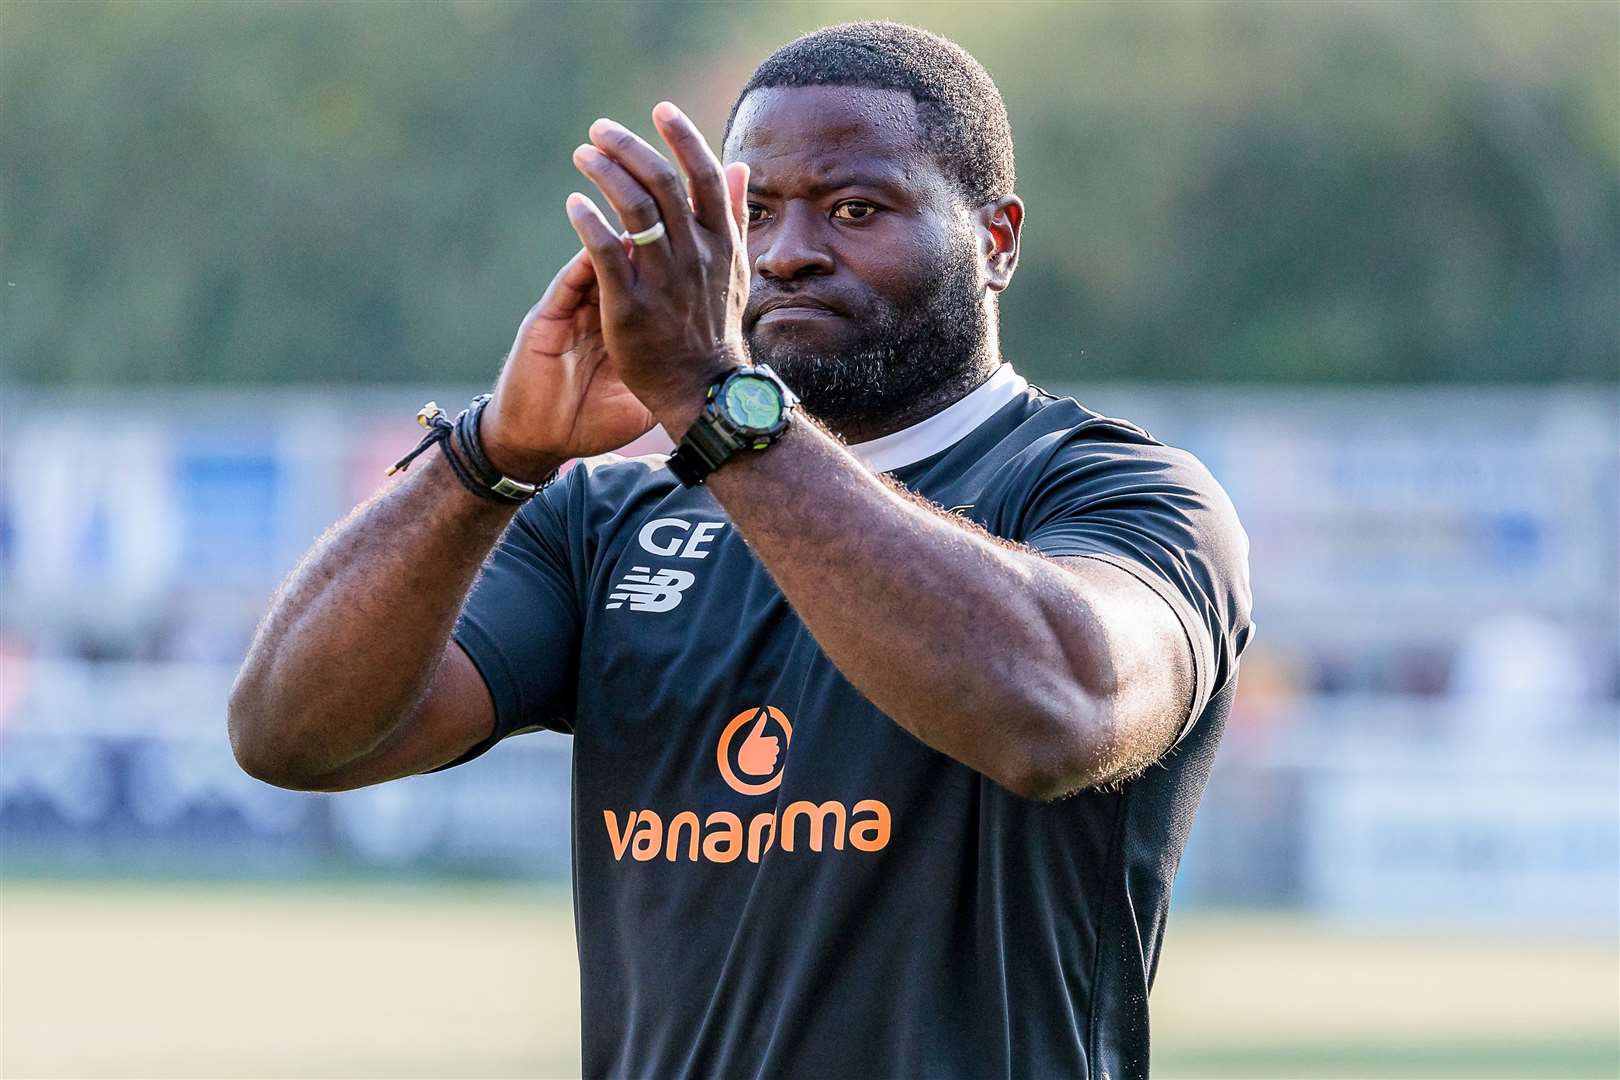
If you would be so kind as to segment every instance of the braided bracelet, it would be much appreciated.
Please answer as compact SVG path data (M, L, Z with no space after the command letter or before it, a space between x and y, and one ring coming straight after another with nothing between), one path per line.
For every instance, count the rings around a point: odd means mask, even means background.
M540 484L530 484L509 479L494 468L483 451L478 435L478 420L491 395L485 394L478 397L452 421L435 402L428 402L417 414L417 422L428 431L415 448L388 470L388 475L407 469L414 459L436 443L441 445L447 461L457 479L468 491L481 498L506 504L518 504L526 501L557 477L555 471Z

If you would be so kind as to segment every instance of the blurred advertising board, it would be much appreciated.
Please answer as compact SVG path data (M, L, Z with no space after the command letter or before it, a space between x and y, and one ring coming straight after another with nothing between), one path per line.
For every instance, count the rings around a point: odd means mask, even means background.
M1289 906L1350 918L1418 922L1463 909L1496 926L1551 919L1614 929L1620 751L1620 397L1613 387L1287 391L1104 385L1073 389L1091 409L1131 419L1200 455L1231 494L1251 536L1258 633L1245 661L1237 708L1183 866L1178 904ZM418 440L415 412L425 400L466 401L473 388L253 389L75 393L3 387L9 438L0 443L0 832L6 871L308 874L372 867L556 878L568 868L568 742L546 734L523 737L462 768L350 794L309 796L270 789L237 770L225 738L224 705L232 676L271 590L321 532L385 483L384 470Z
M1537 933L1614 934L1620 917L1619 718L1611 704L1593 703L1568 736L1531 746L1448 726L1453 703L1340 697L1296 701L1288 725L1268 739L1237 728L1222 750L1177 883L1178 907L1288 907L1347 922ZM570 747L566 738L546 733L522 736L457 769L339 794L292 793L269 787L243 774L231 756L222 717L231 672L212 665L42 662L0 736L0 838L5 873L206 875L293 878L351 873L473 874L530 879L565 879L570 862Z
M249 777L237 766L225 735L224 706L233 672L215 665L46 661L29 674L30 691L0 733L0 833L7 872L208 874L282 876L406 866L428 871L547 877L566 876L569 859L569 746L558 736L525 737L458 769L337 795L282 791Z
M1330 390L1102 386L1063 388L1097 411L1125 417L1200 455L1231 493L1252 539L1258 621L1263 632L1310 644L1450 640L1483 616L1528 609L1557 619L1613 650L1620 588L1620 397L1612 387ZM258 601L321 531L382 484L385 467L416 442L414 412L428 396L455 403L471 396L471 389L196 390L85 394L7 389L13 428L0 471L0 583L10 598L0 628L28 639L89 624L126 636L143 632L197 596L235 589Z
M1615 927L1620 920L1620 821L1616 805L1618 774L1613 743L1592 745L1593 757L1572 746L1540 759L1518 755L1470 759L1453 753L1401 754L1398 764L1380 770L1322 771L1302 788L1306 830L1313 840L1305 849L1306 907L1330 915L1461 930L1478 925L1515 925L1529 933Z
M1558 618L1612 644L1620 611L1620 397L1612 387L1432 388L1362 390L1103 388L1083 400L1102 411L1124 416L1201 456L1230 493L1251 536L1259 630L1337 645L1382 640L1432 641L1453 638L1478 618L1526 610Z

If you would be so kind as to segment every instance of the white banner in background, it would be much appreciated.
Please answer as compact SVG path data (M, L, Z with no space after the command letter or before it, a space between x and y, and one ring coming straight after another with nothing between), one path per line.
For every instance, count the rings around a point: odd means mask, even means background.
M1464 928L1473 924L1508 925L1533 933L1614 929L1620 916L1620 829L1612 743L1606 744L1609 768L1573 753L1543 763L1550 767L1539 775L1522 766L1510 772L1448 757L1419 774L1409 761L1387 771L1323 772L1304 783L1303 872L1308 907L1331 915L1406 923L1430 921Z

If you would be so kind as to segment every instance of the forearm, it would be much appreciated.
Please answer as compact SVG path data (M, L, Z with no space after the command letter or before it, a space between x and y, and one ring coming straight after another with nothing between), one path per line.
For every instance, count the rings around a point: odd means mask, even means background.
M873 703L927 744L1019 791L1040 792L1077 768L1066 748L1105 755L1108 736L1103 710L1112 677L1101 628L1086 601L1086 589L1063 569L1032 553L1019 550L907 494L875 475L816 424L799 422L767 453L739 455L710 477L709 485L830 659Z
M253 774L308 781L357 761L383 743L406 720L429 686L456 618L482 562L513 517L512 507L477 498L459 485L437 449L423 456L401 482L363 505L323 536L277 591L254 639L231 694L228 726L238 758Z

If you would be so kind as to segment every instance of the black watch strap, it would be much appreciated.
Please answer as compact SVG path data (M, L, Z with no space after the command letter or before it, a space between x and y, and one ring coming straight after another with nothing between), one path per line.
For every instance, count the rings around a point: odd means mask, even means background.
M705 478L733 455L741 446L740 442L730 440L712 424L706 424L700 417L670 456L668 463L670 470L684 486L694 486L703 482Z

